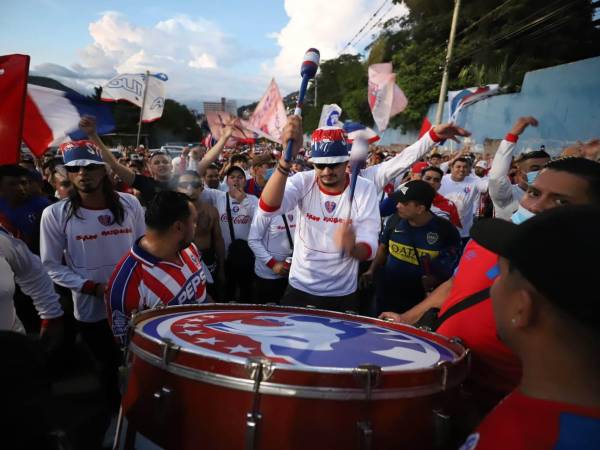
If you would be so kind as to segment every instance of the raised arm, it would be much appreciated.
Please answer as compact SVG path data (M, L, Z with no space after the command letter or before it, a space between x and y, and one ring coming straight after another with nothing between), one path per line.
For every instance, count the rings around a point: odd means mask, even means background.
M133 184L135 177L135 173L127 167L119 163L112 153L104 144L98 135L96 129L96 121L94 117L90 116L84 116L79 123L79 128L88 136L89 140L98 146L101 152L102 158L119 178L129 185Z
M197 167L197 171L202 178L205 172L208 167L218 159L220 154L224 148L228 140L231 136L236 125L236 120L231 120L226 123L219 140L204 156L198 163Z
M538 122L534 117L528 116L519 118L506 136L501 142L495 154L489 174L489 192L493 203L498 207L505 207L511 202L513 197L512 184L508 176L511 166L514 154L514 148L520 134L529 126L537 126Z
M269 179L261 194L260 203L261 209L267 212L273 212L280 208L283 200L287 179L290 174L291 164L281 158L276 169L273 174ZM294 115L288 117L287 123L283 130L282 139L282 143L286 143L291 139L293 140L292 155L292 160L294 160L299 151L302 146L303 139L302 132L302 121L300 117Z

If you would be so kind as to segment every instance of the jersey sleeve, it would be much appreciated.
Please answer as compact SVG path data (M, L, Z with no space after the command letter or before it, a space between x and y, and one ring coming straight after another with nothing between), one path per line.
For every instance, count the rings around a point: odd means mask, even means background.
M10 236L2 235L0 238L0 247L15 276L15 281L24 293L31 298L36 309L41 319L51 319L63 316L63 311L59 301L59 295L55 292L52 281L45 270L38 256L32 253L24 242L16 238Z
M122 197L128 206L129 211L132 215L133 231L134 239L136 240L145 234L146 228L144 215L144 211L139 200L135 196L131 195L125 195L124 193Z
M439 141L436 135L430 131L422 136L418 141L406 148L395 157L389 160L377 165L361 171L361 176L368 179L374 183L377 191L383 190L386 184L407 170L418 160L430 151L435 142Z
M455 269L458 264L461 252L461 239L458 230L447 220L439 218L438 221L440 224L440 236L442 237L443 247L440 251L438 257L433 260L431 264L433 274L437 277L439 281L444 281L450 278L453 274Z
M367 245L370 251L368 259L372 259L375 255L378 247L378 239L380 228L380 218L377 195L374 184L366 180L358 178L363 186L361 193L357 202L358 213L353 223L356 235L356 244L361 243Z
M273 259L263 244L263 239L268 230L269 227L273 216L267 216L258 212L253 218L248 238L248 245L254 253L257 260L264 265L269 265Z
M142 287L136 260L127 254L116 267L110 279L105 292L105 302L109 324L116 339L123 346L127 345L129 328L129 323L131 316L134 311L143 309L142 297L140 293Z
M513 193L511 181L508 175L511 167L516 139L511 139L515 141L513 142L506 139L502 140L493 159L491 168L489 174L489 193L492 200L493 204L500 208L508 206L513 201Z
M87 280L63 263L64 251L66 247L66 237L63 229L64 225L60 219L59 206L64 207L63 203L58 203L47 208L43 211L40 228L40 256L43 265L52 280L57 284L66 288L80 291L88 280Z

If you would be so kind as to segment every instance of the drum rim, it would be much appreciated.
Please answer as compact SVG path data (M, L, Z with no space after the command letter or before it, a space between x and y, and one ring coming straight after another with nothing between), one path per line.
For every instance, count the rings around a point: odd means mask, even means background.
M416 335L422 338L421 334L426 333L435 337L439 340L434 340L438 345L442 345L456 355L456 359L444 363L451 367L459 366L468 355L468 349L463 345L447 337L434 332L425 331L407 324L396 324L375 318L313 308L295 307L276 305L217 303L201 303L203 304L177 305L157 308L144 311L135 315L132 319L133 332L142 339L164 347L165 341L143 333L136 327L139 323L158 315L165 310L175 313L179 311L195 311L199 305L204 309L224 307L224 309L249 309L280 310L284 312L294 311L299 313L312 314L322 314L326 316L336 316L340 315L358 317L366 323L371 323L389 326L393 329L399 326L408 328L417 331ZM279 371L312 373L345 374L351 374L354 368L328 368L321 370L310 371L296 366L289 366L273 363L273 367ZM178 350L186 354L206 358L212 358L230 364L238 366L242 363L202 354L193 351L186 347L178 347ZM385 374L411 374L426 373L436 368L431 366L417 369L401 370L390 370L382 369ZM457 347L460 347L462 351L458 351Z
M162 358L132 342L130 346L130 351L146 363L177 376L221 387L248 392L253 392L255 384L251 378L242 378L198 369L175 363L165 364ZM325 386L314 387L303 385L296 385L263 381L258 389L260 394L313 399L321 399L346 401L365 400L365 388L345 388ZM452 389L462 383L462 379L455 380L449 376L446 384L438 382L409 387L379 388L373 388L370 393L370 399L377 400L384 400L421 397L435 394ZM401 372L408 373L431 372L437 368L427 368ZM467 349L459 361L448 364L457 365L463 362L469 353ZM385 372L386 375L394 372Z

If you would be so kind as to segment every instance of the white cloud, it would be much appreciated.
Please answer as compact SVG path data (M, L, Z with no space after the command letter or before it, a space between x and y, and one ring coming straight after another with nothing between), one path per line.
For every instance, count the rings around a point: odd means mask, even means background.
M265 74L257 73L250 76L235 69L236 63L248 62L248 58L257 59L260 55L251 49L246 49L231 35L222 31L216 24L201 18L193 19L182 14L159 22L150 28L133 25L125 16L113 11L107 11L96 21L91 23L88 28L94 42L79 51L79 62L69 68L49 63L37 65L33 72L40 75L48 75L78 90L91 91L93 86L102 84L118 73L137 72L149 70L168 74L167 95L183 102L225 96L229 98L259 98L269 81Z
M362 0L285 0L285 10L290 19L286 26L276 33L270 33L266 36L275 38L280 48L279 53L275 59L263 64L263 71L270 76L275 76L284 91L294 90L298 89L300 65L304 54L308 48L313 47L319 49L322 60L335 58L344 47L365 24L381 5L382 1ZM386 19L406 14L406 8L401 5L394 5L389 1L365 29L369 30L384 14ZM370 42L371 34L381 29L376 27L358 43L357 48L352 45L343 52L355 54Z

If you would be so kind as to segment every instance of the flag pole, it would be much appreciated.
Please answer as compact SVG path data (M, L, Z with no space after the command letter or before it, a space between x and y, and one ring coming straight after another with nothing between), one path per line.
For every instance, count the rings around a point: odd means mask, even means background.
M444 105L447 93L447 89L450 63L451 63L453 49L456 32L458 17L460 6L460 0L455 0L455 4L453 14L450 33L448 43L447 53L445 62L443 75L435 120L435 125L440 124L442 120Z
M139 146L140 142L141 129L142 125L143 114L146 102L148 84L149 80L149 76L150 74L148 70L147 69L144 87L143 100L140 112L138 127L136 143L136 150Z

